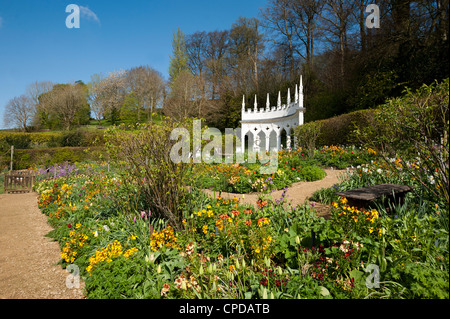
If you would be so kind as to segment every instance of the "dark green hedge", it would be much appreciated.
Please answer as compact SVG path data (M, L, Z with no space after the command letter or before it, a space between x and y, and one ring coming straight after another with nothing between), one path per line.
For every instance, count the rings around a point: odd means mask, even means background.
M356 145L360 144L354 132L357 128L361 128L373 124L374 115L377 110L373 109L366 110L363 110L341 115L327 119L314 122L306 123L302 126L314 125L313 123L321 123L321 128L316 141L316 147L328 145ZM296 135L300 133L302 129L301 125L294 130Z
M92 160L104 160L108 159L108 155L103 147L55 147L57 148L33 149L25 149L15 150L14 154L13 169L26 169L31 167L44 166L50 166L57 163L63 163L67 161L71 163ZM2 166L8 166L10 158L8 156L2 158Z

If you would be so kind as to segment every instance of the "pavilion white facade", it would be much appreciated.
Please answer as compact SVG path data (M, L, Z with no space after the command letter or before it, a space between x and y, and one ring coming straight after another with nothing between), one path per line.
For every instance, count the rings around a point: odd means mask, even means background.
M253 109L245 109L245 95L243 98L241 117L241 141L243 144L240 151L244 152L247 146L249 151L259 152L273 150L280 151L282 148L291 149L291 133L294 127L304 124L304 116L305 108L303 104L304 100L303 92L302 77L300 77L300 83L295 89L294 100L291 100L290 88L287 92L287 103L282 105L281 102L281 92L278 93L277 106L270 106L269 94L267 94L267 100L265 108L258 108L256 94ZM282 145L282 136L286 136L286 145Z

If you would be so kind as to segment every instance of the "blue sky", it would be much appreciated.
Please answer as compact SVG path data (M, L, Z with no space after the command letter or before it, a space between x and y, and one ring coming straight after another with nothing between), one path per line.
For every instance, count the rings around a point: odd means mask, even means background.
M266 0L229 0L225 1L203 0L142 1L138 0L119 1L97 0L92 1L84 0L0 0L0 128L3 128L3 108L9 100L24 93L27 86L36 81L51 81L57 83L64 83L81 80L87 83L93 73L106 73L141 65L149 65L162 73L167 80L172 35L178 26L186 34L201 31L226 30L240 17L257 17L260 9L266 5ZM65 12L68 4L77 4L81 9L80 28L66 28L66 19L69 14Z

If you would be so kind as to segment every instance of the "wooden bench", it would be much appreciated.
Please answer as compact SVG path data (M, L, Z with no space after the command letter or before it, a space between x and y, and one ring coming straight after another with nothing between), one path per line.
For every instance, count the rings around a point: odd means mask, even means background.
M346 198L349 206L354 206L358 208L362 208L369 209L371 202L377 199L384 197L389 201L393 203L395 199L398 203L402 203L406 194L415 188L407 185L387 184L380 184L372 186L360 188L336 193L338 195Z

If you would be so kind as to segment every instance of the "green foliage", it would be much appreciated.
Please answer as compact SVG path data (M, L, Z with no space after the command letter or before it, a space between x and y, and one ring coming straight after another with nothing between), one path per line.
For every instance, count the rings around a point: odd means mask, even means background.
M85 281L85 289L90 299L116 299L135 298L136 290L145 283L146 275L146 269L144 260L141 258L128 259L124 257L120 257L108 263L103 263L98 267L92 271L91 276L87 277Z
M306 104L305 104L308 110L305 114L305 121L308 122L314 121L318 121L334 117L338 114L342 113L341 109L343 105L341 99L338 94L333 93L323 89L315 94L307 96L305 100Z
M305 181L313 181L320 180L324 178L326 174L322 169L316 166L306 166L301 169L300 174L301 179Z
M125 98L121 110L121 119L122 119L124 123L139 123L138 119L144 120L144 115L145 115L141 108L139 104L139 102L134 93L129 93Z
M430 268L428 264L422 263L407 263L402 270L396 270L395 276L398 281L404 282L406 287L410 292L410 298L436 299L449 299L449 276L447 271L440 269Z
M391 71L376 73L369 73L364 76L364 83L355 90L356 94L349 97L349 104L354 105L354 109L360 109L373 108L381 104L385 103L386 96L392 96L394 90L401 85L397 81L398 77L395 71Z

